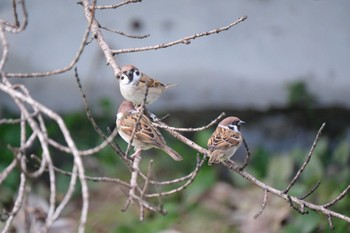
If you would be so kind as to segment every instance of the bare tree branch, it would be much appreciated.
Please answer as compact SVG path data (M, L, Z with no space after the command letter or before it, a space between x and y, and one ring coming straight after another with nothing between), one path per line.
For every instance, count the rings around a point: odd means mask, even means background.
M28 23L28 14L24 0L12 0L12 11L14 22L0 19L0 38L2 50L0 61L0 91L10 97L16 105L20 113L20 118L0 119L0 124L20 124L19 146L7 145L13 154L14 158L0 174L0 186L18 166L20 177L17 196L12 209L9 213L2 232L8 232L15 216L21 208L26 208L25 198L30 186L29 178L33 179L41 176L44 172L48 172L50 183L49 209L46 217L43 232L47 232L55 221L61 216L63 211L71 200L79 181L81 185L82 204L80 212L79 232L84 233L86 224L89 204L88 181L99 182L108 182L112 185L119 185L126 189L127 199L124 210L127 210L130 204L135 203L139 208L141 222L145 217L145 209L165 215L166 211L160 203L162 198L182 191L193 183L206 160L207 150L183 135L179 132L197 132L207 129L217 123L225 115L223 113L206 125L201 127L193 128L176 128L166 124L155 116L152 124L156 127L162 128L179 140L198 152L196 164L190 173L178 178L167 179L160 181L151 178L153 159L149 162L146 175L141 170L141 150L136 150L132 162L127 156L131 146L136 129L141 117L148 112L145 107L147 92L139 109L140 115L127 149L124 153L113 139L117 134L116 127L107 137L96 123L87 103L87 99L80 82L77 69L75 69L75 75L88 118L97 133L104 140L101 144L85 150L79 150L66 125L60 115L33 99L31 95L24 85L11 83L7 78L14 77L26 78L33 77L48 77L69 71L77 64L88 43L90 35L103 52L107 64L112 68L114 76L120 72L120 68L114 55L125 53L138 52L161 49L180 44L190 44L194 39L212 35L223 32L244 21L248 16L243 16L226 26L182 38L171 42L136 48L113 50L106 41L102 32L108 31L132 38L143 39L149 35L136 36L100 25L95 16L95 10L115 9L128 4L141 2L141 0L127 0L118 4L96 6L96 1L82 0L78 2L81 6L87 21L87 28L82 37L82 41L72 61L65 67L47 72L29 73L5 73L3 69L7 61L9 49L8 33L17 33L25 30ZM274 195L286 201L291 207L301 214L306 214L310 209L326 215L330 228L334 228L333 218L338 218L350 223L350 217L329 209L344 198L350 191L350 184L335 198L326 204L320 205L304 200L319 188L320 181L306 194L302 197L293 196L288 194L291 188L295 185L310 162L313 154L325 125L324 122L318 131L310 150L303 163L291 181L284 190L277 189L259 180L244 170L249 163L251 156L249 147L244 138L243 142L247 155L241 167L229 159L221 164L231 171L236 173L263 191L264 195L260 211L255 215L255 219L262 214L268 202L268 194ZM119 155L123 164L129 169L130 177L128 181L111 177L98 177L86 176L82 156L95 155L104 149L107 145L111 146L115 153ZM51 148L73 155L73 166L71 171L64 171L53 164ZM56 178L59 174L71 177L67 189L61 201L57 200L56 189ZM61 144L47 131L47 120L51 120L56 123L65 140ZM40 158L32 153L31 158L37 162L35 170L27 168L29 148L36 143L40 144ZM149 191L159 187L163 189L156 192ZM159 203L154 204L154 198L158 198Z
M296 174L290 183L287 187L283 192L286 193L288 193L290 189L295 183L298 179L311 159L311 157L316 146L320 136L325 126L325 123L323 123L317 134L313 144L307 157L305 161Z
M189 45L194 39L219 33L223 31L227 30L241 22L243 22L246 18L247 20L247 16L243 16L239 18L239 19L224 27L219 28L209 31L200 33L190 36L188 36L178 40L172 42L155 45L154 46L150 46L139 48L133 48L116 50L112 50L112 54L115 55L125 53L140 52L144 51L155 50L170 47L178 44L182 44Z
M15 77L23 78L42 77L46 77L59 74L64 73L70 70L76 65L80 58L83 52L87 42L89 36L93 21L93 15L92 15L88 24L88 26L83 36L83 38L79 48L75 55L73 59L67 66L63 68L45 72L27 73L6 73L6 77L10 77L8 78ZM96 0L94 0L92 5L94 5ZM94 12L93 10L92 13Z
M267 204L268 197L267 195L268 193L266 189L264 191L264 195L262 205L260 210L255 216L254 214L254 219L257 219L263 212Z

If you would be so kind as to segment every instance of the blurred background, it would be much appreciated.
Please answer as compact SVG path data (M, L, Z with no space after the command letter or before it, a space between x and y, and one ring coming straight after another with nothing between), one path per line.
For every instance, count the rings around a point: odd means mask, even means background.
M150 110L160 116L170 113L167 124L180 127L199 127L208 123L222 112L238 116L247 123L241 128L253 155L247 170L273 187L283 189L305 158L319 128L323 122L327 124L312 161L299 182L292 191L293 195L301 196L309 191L320 180L321 186L308 200L317 203L325 203L340 193L350 180L349 158L350 144L350 90L350 13L350 2L346 0L279 1L275 0L224 0L212 1L190 0L146 0L137 4L131 4L115 10L96 11L96 17L101 25L137 35L151 34L148 38L140 40L127 38L105 31L104 36L113 49L142 47L171 41L226 25L247 14L248 19L227 31L207 37L196 39L189 45L179 45L160 50L119 55L115 57L118 65L133 64L150 76L165 83L177 83L177 87L168 89L158 101L149 106ZM89 232L146 232L181 232L330 232L326 217L312 212L305 216L298 215L283 201L270 197L266 211L257 219L252 218L259 210L264 193L219 165L209 167L205 165L197 178L188 189L163 201L169 213L166 217L150 214L143 224L138 221L137 208L124 213L119 212L125 202L119 186L102 193L109 184L91 184L94 197L89 222ZM22 33L8 36L10 47L9 59L5 67L5 72L39 72L62 68L70 63L78 49L87 25L81 6L70 0L27 1L29 20L27 30ZM26 85L35 99L64 116L66 122L80 148L88 148L97 144L100 140L85 116L79 90L74 78L74 71L53 77L11 80ZM77 66L81 80L91 108L101 128L114 127L116 110L122 100L118 84L99 47L93 41L86 48ZM146 153L144 164L151 158L156 160L154 178L161 180L172 179L189 173L195 165L195 152L165 134L169 144L185 156L184 162L176 164L156 149ZM87 158L85 162L92 175L128 178L125 168L112 151L108 149L98 156ZM0 168L5 167L12 157L5 145L18 143L18 127L0 125L0 145L4 150ZM3 206L9 203L17 186L18 176L14 174L4 187L0 187L0 200ZM16 115L17 111L11 99L0 93L0 118ZM186 135L201 145L205 145L214 128L205 131ZM2 1L0 5L0 18L12 19L11 3ZM47 195L47 179L33 184L37 193ZM337 211L349 215L349 198L334 206ZM58 155L55 162L63 168L72 166L70 158ZM346 232L350 230L345 222L335 220L336 232ZM63 177L58 181L62 190L66 190L68 179ZM79 216L73 207L65 214L72 219ZM235 158L238 163L244 157L245 151L242 147ZM52 135L58 134L58 127L54 125L49 130ZM115 1L103 1L98 4L113 4ZM38 148L33 148L32 153L38 153Z

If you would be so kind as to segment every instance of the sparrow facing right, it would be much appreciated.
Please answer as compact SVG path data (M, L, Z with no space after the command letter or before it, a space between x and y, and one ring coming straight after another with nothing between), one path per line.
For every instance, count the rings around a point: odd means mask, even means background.
M146 101L146 105L152 103L159 98L159 97L167 87L176 86L173 84L164 84L158 81L151 78L145 74L140 71L139 69L132 65L126 65L122 67L121 72L116 76L119 81L120 89L122 95L126 100L130 101L135 105L141 105L146 93L147 85L148 87L148 93Z
M132 143L132 146L134 146L135 154L143 150L147 150L153 148L157 148L162 150L172 157L174 160L179 161L183 158L174 150L170 147L166 145L166 141L156 127L153 126L151 121L144 113L140 119L138 126L136 123L141 113L135 109L133 103L129 101L125 100L121 104L118 111L116 123L119 135L128 143L130 142L132 133L137 125L137 126Z
M240 146L242 144L243 138L239 130L241 125L245 123L238 118L233 116L225 118L221 121L212 135L208 140L209 160L208 164L210 165L213 163L219 163L228 160L236 151Z

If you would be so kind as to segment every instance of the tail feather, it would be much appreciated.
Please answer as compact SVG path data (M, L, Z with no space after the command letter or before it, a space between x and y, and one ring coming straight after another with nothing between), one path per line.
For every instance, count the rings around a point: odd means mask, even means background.
M182 156L180 155L174 150L170 147L166 145L164 145L161 149L174 159L174 160L179 161L183 160Z
M165 87L166 89L170 87L175 87L179 85L177 84L165 84Z

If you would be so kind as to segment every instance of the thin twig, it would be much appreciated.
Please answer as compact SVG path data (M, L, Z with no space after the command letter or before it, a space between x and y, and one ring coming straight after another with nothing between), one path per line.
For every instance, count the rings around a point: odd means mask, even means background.
M13 159L11 163L0 173L0 184L2 184L2 183L8 176L16 166L17 164L17 160L15 159Z
M197 151L202 154L207 154L208 152L208 151L197 144L179 133L172 129L166 124L164 122L160 122L156 124L158 124L163 127L163 129L167 131L169 133L176 138L189 146Z
M14 218L22 206L23 201L25 193L26 177L24 173L21 173L20 178L20 184L19 186L16 200L11 212L9 214L4 227L2 230L2 233L6 233L9 232L9 229Z
M0 38L2 46L2 53L0 61L0 71L2 71L4 66L6 62L8 57L9 47L7 39L5 35L4 28L2 24L0 24Z
M98 126L96 122L91 113L87 100L87 98L81 84L77 68L74 69L75 73L75 77L78 85L79 90L81 94L85 110L87 117L90 122L94 128L95 130L104 141L109 141L109 144L113 150L117 152L124 161L126 165L130 168L131 168L131 164L129 160L127 158L126 154L120 149L119 145L114 142L115 141L110 141L110 137L107 137Z
M239 18L239 19L224 27L219 28L209 31L200 33L190 36L174 41L167 43L160 44L156 45L138 48L121 49L117 50L111 50L112 54L115 55L125 53L139 52L144 51L155 50L165 48L179 44L183 44L187 45L191 43L191 41L197 38L203 37L222 32L223 31L227 30L241 22L242 22L247 19L247 16L243 16Z
M149 182L151 175L153 160L150 160L148 166L147 173L147 177L144 184L143 188L140 195L140 199L143 200L144 197L149 185ZM144 207L141 202L140 205L140 221L143 221L144 219Z
M123 209L122 210L123 212L127 210L130 204L132 204L135 196L136 196L135 191L137 188L138 187L137 180L139 172L140 171L139 166L141 159L141 150L139 150L135 152L135 154L132 166L133 170L131 174L130 185L129 196Z
M245 169L249 162L251 157L251 154L248 146L244 137L243 138L243 142L245 149L247 153L244 161L240 168L240 170L241 170Z
M85 48L87 40L88 40L93 21L93 16L91 16L90 20L88 21L88 25L83 36L82 41L79 48L71 62L66 66L63 68L45 72L25 73L6 73L6 76L10 78L12 77L27 78L36 77L34 78L41 77L46 77L50 76L64 73L70 70L76 65L80 58ZM92 6L94 6L96 1L97 0L93 0ZM93 10L92 13L90 12L91 15L95 12Z
M86 19L90 22L91 22L91 26L90 30L93 36L104 54L106 61L107 65L110 65L114 73L115 78L120 71L120 68L117 63L113 56L112 52L101 31L99 27L98 23L95 19L93 14L91 12L91 7L92 7L89 2L89 0L82 0L81 3L84 7L84 11Z
M270 193L281 198L285 200L289 203L291 202L298 205L302 207L302 209L306 207L307 208L325 214L326 216L330 215L330 216L338 218L342 220L350 223L350 217L344 215L334 211L328 209L321 205L314 204L290 195L284 193L280 190L274 188L260 181L248 173L243 170L243 171L239 170L239 166L238 166L230 160L228 160L221 163L225 166L231 170L234 171L253 184L258 187L264 190L265 189Z
M201 131L206 129L217 123L221 119L225 116L225 114L224 112L222 113L207 125L201 127L195 128L179 128L167 126L163 124L159 123L155 123L158 122L162 122L162 120L156 120L156 122L152 122L152 124L159 128L165 128L171 130L183 132L192 132Z
M0 125L3 124L18 124L22 121L21 120L20 118L16 119L12 119L11 118L7 119L0 119ZM28 116L32 118L36 116L39 113L36 111L32 113Z
M99 23L98 24L100 28L110 32L114 33L127 37L135 39L142 39L146 38L150 36L150 34L142 35L132 35L118 30L112 29L109 28L104 26Z
M318 181L314 187L306 194L303 196L299 197L299 199L303 200L310 196L312 194L317 190L320 185L320 181Z
M111 143L118 133L117 129L115 128L107 138L99 145L95 147L85 150L79 150L79 154L82 156L92 155L97 153L104 149L105 147ZM48 140L49 144L58 149L62 151L67 153L71 153L70 149L68 147L61 144L50 138Z
M2 24L7 32L14 33L18 33L24 31L28 23L28 15L26 7L25 0L21 0L17 2L21 5L22 12L23 16L22 14L23 23L22 24L20 23L17 11L17 4L16 0L12 0L12 2L13 14L15 19L15 23L10 23L4 20L0 19L0 24Z
M204 157L201 159L199 159L199 155L197 155L197 164L195 169L191 174L191 176L186 183L181 186L169 191L158 193L153 193L144 195L149 198L158 197L162 197L174 194L183 190L187 187L193 182L205 161L205 157Z
M305 160L303 164L297 172L296 174L285 190L283 190L283 193L288 193L291 188L295 183L298 179L306 167L309 162L310 162L311 158L311 157L319 139L322 132L326 124L327 123L323 123L318 131L318 132L310 150L308 155Z
M290 195L287 195L288 203L289 201L290 207L291 207L296 211L302 215L307 214L308 214L308 211L303 210L305 209L305 206L302 202L300 210L296 205L295 207L294 203L291 198Z
M122 180L117 178L105 177L101 177L85 176L85 179L89 181L96 182L100 182L113 183L117 184L130 188L130 184ZM69 172L55 166L53 167L55 171L63 175L70 177L73 175L73 172ZM34 155L33 155L30 157L34 159L39 163L41 163L42 160L38 157Z
M331 230L334 230L334 226L333 222L332 217L331 215L328 215L328 222Z
M143 1L141 0L127 0L118 4L111 5L107 5L95 6L95 9L103 10L110 9L115 9L128 4L133 3L138 3ZM82 4L82 1L79 1L78 4Z
M264 195L263 200L260 211L256 214L254 215L254 219L257 219L263 212L266 207L268 198L267 194L269 193L266 191L268 190L264 189Z
M42 113L57 123L59 128L62 133L65 140L67 144L70 148L72 152L74 158L74 162L77 166L79 176L80 184L81 182L82 204L81 215L79 229L79 233L84 233L85 223L87 218L87 214L89 202L88 197L88 189L86 181L84 177L84 167L81 158L74 142L70 135L70 133L61 117L50 109L39 103L33 99L31 97L13 89L10 84L6 83L7 84L0 83L0 90L6 93L10 96L16 101L19 107L23 106L18 101L26 103L34 108L36 108ZM46 141L42 133L38 133L38 137L43 147L43 153L46 157L48 164L51 159L47 150L47 146ZM30 118L28 118L29 114L25 108L22 108L21 111L25 112L28 121L33 129L39 132L35 122ZM6 81L6 77L5 79L3 75L3 81ZM52 220L51 218L47 218L47 220ZM47 222L47 225L50 225L50 222ZM54 193L50 194L54 196ZM51 177L55 176L53 174Z
M348 185L335 199L328 203L322 206L325 208L328 208L332 206L338 202L339 201L343 199L350 191L350 185Z

